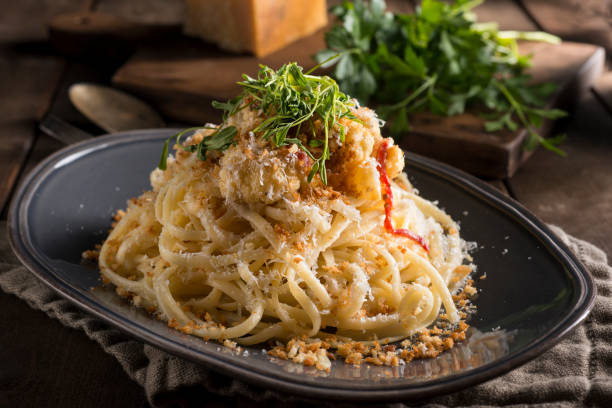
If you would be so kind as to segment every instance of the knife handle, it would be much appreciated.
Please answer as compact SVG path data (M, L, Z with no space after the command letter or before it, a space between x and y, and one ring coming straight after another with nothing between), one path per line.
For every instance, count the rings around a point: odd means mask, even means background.
M68 145L74 144L86 140L92 139L94 136L74 126L52 114L47 114L39 124L40 130L47 135L55 139Z

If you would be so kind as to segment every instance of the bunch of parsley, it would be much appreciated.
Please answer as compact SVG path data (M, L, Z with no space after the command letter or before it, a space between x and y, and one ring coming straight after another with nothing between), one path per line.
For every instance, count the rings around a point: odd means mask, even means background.
M485 130L491 132L506 128L514 131L520 126L526 127L529 136L524 147L532 150L540 144L551 151L565 155L557 146L564 136L545 139L536 131L544 118L555 119L567 115L563 110L543 108L547 98L556 88L553 83L529 84L530 77L525 73L532 57L519 55L516 39L522 39L558 42L558 38L542 32L530 33L498 31L495 24L477 24L471 10L483 0L457 0L450 4L435 0L423 0L415 14L394 14L387 11L384 0L372 0L368 3L358 0L332 8L332 12L337 18L337 23L326 34L327 49L319 52L315 57L319 62L330 60L326 65L336 64L334 74L342 90L356 98L363 104L373 102L382 118L392 121L391 132L395 134L409 130L409 118L412 113L425 110L441 115L458 115L472 106L486 115Z

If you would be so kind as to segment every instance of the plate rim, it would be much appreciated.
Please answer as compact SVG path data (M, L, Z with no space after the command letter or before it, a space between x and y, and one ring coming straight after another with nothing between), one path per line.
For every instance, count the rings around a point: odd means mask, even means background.
M253 371L223 359L221 354L215 355L192 349L185 344L160 336L134 325L112 311L110 315L105 312L105 307L91 298L84 297L81 293L52 274L29 252L27 243L28 231L24 229L25 218L22 210L30 201L37 187L54 169L62 159L79 152L83 155L120 144L136 142L143 137L149 140L171 136L181 129L163 128L133 130L108 134L67 146L55 152L43 160L25 177L16 190L10 204L7 219L7 227L10 246L17 257L36 277L62 297L67 299L88 313L92 314L133 337L178 356L205 365L213 370L236 376L258 386L318 399L376 402L426 398L459 390L500 376L536 357L554 346L569 332L584 320L595 304L596 288L593 278L566 245L541 221L520 203L506 196L483 181L456 168L429 158L405 151L405 159L411 165L444 179L519 223L522 229L540 241L555 258L558 264L563 265L576 280L579 293L576 301L563 319L543 334L513 353L468 371L416 384L374 384L365 388L356 389L349 386L329 386L298 382L282 375L282 371L273 376L268 373Z

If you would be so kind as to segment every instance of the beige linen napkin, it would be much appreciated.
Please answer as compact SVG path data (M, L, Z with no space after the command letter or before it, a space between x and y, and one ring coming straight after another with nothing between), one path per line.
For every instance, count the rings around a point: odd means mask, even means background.
M549 407L590 406L612 407L612 281L612 268L608 266L606 256L601 250L586 242L569 236L559 228L552 226L552 230L567 244L595 279L598 293L594 309L585 322L575 329L555 347L541 356L503 376L456 393L423 401L423 405L429 407L461 407L468 406L491 407L526 406ZM118 360L128 375L143 387L151 404L161 406L187 399L191 396L209 392L225 396L256 401L267 406L306 406L306 402L268 390L257 388L209 370L204 366L187 361L135 340L82 311L41 283L18 262L7 245L6 223L0 223L0 286L4 291L25 300L32 308L42 310L67 326L83 330L91 338L98 342L103 349ZM388 406L399 408L406 405L398 403Z

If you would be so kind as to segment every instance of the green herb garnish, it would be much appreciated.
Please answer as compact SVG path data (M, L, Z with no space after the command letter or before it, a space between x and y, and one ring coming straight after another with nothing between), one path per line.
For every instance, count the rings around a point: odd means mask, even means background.
M224 110L226 118L251 104L262 110L265 120L252 131L256 134L260 134L263 139L271 140L275 147L295 144L314 161L308 176L309 183L318 172L323 183L327 185L326 160L330 158L329 145L329 135L334 126L338 125L340 140L344 141L345 128L337 122L344 117L357 120L350 110L355 104L347 95L340 91L338 84L327 76L317 76L302 72L302 68L295 63L284 64L278 71L262 65L256 79L243 74L243 81L238 83L243 89L241 95L225 103L216 102L213 106ZM307 143L308 147L299 139L300 131L305 131L309 129L312 134ZM316 135L314 123L317 119L321 121L323 126L323 136ZM315 156L309 148L321 148L319 156Z
M327 184L326 160L330 158L329 143L330 133L337 124L340 141L344 142L345 128L337 122L343 117L358 121L350 109L356 105L347 95L340 91L338 84L331 77L310 75L318 66L305 73L295 62L283 65L278 71L261 65L256 79L243 74L243 81L238 83L243 89L241 94L226 102L213 101L213 107L224 111L224 121L241 110L252 106L262 111L265 120L252 131L266 140L271 140L275 148L295 144L314 161L308 176L309 183L318 172L323 183ZM228 126L205 138L197 145L181 146L180 139L183 135L200 127L187 129L166 140L158 168L165 170L169 141L176 137L176 143L186 151L197 152L200 160L206 160L206 151L211 150L225 151L233 142L237 131L235 127ZM315 128L315 120L320 120L323 128L322 135L318 135ZM301 131L313 133L306 138L300 139ZM317 158L310 148L320 149L320 153ZM302 140L306 141L307 147Z
M448 116L464 113L467 106L490 111L485 131L495 131L505 128L515 131L520 124L526 128L529 136L524 147L531 150L540 145L559 154L565 154L555 146L562 141L562 137L546 139L537 132L543 118L554 119L565 116L566 112L555 109L542 109L548 96L555 90L555 85L550 83L531 85L525 71L532 58L518 54L517 39L558 42L558 38L546 33L524 33L512 31L498 31L495 23L477 24L471 9L480 4L483 0L457 0L451 4L435 0L423 0L415 14L395 14L385 11L385 0L371 0L369 4L356 0L332 8L338 23L325 35L328 49L320 51L316 57L318 61L326 60L336 54L338 58L330 64L337 64L334 73L341 89L355 97L363 104L374 101L378 113L385 119L392 120L391 133L396 134L409 130L409 118L412 113L425 110Z
M167 166L168 147L171 140L176 138L176 145L188 152L196 152L199 159L205 161L206 159L206 152L212 150L223 151L230 147L235 142L234 138L237 133L236 127L230 126L224 128L216 131L212 134L206 137L204 137L200 143L186 146L182 145L180 140L182 136L189 132L201 129L217 128L213 127L204 126L186 129L167 139L164 144L161 157L158 166L161 170L166 170Z

